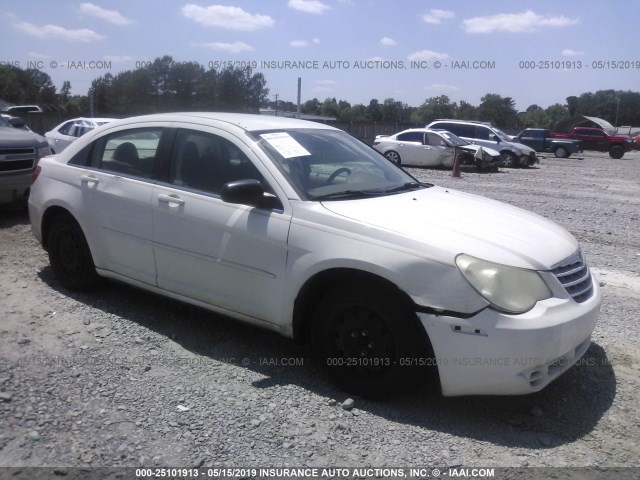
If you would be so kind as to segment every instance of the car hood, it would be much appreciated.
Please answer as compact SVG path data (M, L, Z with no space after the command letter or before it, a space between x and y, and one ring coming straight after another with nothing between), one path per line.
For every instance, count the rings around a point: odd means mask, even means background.
M0 127L0 147L5 148L34 147L46 146L47 144L45 138L33 132L23 130L12 127Z
M469 151L473 152L475 154L481 148L483 149L482 150L488 154L493 157L499 157L501 153L493 149L486 147L482 147L478 145L474 144L470 144L468 145L463 145L458 147L458 148Z
M532 148L524 144L520 143L516 140L517 141L510 141L509 143L519 149L525 154L529 154L534 151Z
M457 255L462 252L487 260L511 266L541 270L549 270L580 248L574 237L561 227L538 215L504 203L478 196L436 186L400 194L357 200L323 201L324 208L338 215L357 221L365 235L374 238L370 230L373 226L379 230L375 237L384 239L402 249L410 249L414 254L452 265Z

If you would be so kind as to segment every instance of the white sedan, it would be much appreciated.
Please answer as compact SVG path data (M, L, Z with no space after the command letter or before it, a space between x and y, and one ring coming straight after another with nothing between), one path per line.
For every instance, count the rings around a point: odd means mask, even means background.
M426 381L433 372L444 395L521 394L539 391L578 361L588 348L600 307L600 293L575 238L562 228L534 214L492 200L420 182L347 133L323 124L279 117L222 113L179 113L146 116L117 121L86 134L61 154L41 159L28 202L33 233L48 252L52 269L59 284L70 290L86 290L99 286L99 277L114 279L309 342L331 377L344 389L369 397L394 391L403 384Z
M449 168L453 166L455 154L459 156L460 165L474 165L480 170L496 170L501 163L500 153L495 150L470 143L445 130L435 129L416 128L406 130L390 136L378 135L372 146L393 162L399 165L435 167L442 166Z
M107 123L114 121L114 118L86 118L82 117L65 121L44 134L51 149L54 154L62 152L66 148L73 142L89 131Z

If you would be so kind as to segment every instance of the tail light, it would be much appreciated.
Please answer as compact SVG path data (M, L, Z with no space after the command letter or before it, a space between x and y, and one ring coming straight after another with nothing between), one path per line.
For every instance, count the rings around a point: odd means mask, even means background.
M38 164L34 170L32 174L32 184L36 181L41 171L41 168Z

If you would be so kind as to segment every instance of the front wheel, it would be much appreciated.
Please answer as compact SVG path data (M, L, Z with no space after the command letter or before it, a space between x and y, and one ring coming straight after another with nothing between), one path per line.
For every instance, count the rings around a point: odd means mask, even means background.
M92 257L85 237L80 227L74 219L64 216L56 219L48 232L48 251L50 263L56 278L64 288L73 291L88 291L97 284L99 278L96 272Z
M326 294L314 312L312 328L312 344L315 353L334 382L344 390L366 397L379 397L411 384L418 370L433 373L435 363L428 338L414 312L398 298L382 288L344 285Z
M614 159L620 159L623 157L624 153L624 148L620 146L612 146L609 152L610 157Z
M504 167L511 168L516 168L518 165L516 156L511 152L503 152L501 153L502 159L502 164Z

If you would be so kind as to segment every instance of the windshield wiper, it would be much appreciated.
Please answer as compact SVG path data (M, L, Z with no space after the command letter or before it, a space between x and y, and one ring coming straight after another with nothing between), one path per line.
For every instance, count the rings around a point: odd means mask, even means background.
M398 192L406 190L411 190L419 188L427 188L432 186L431 184L418 182L407 182L402 185L390 188L391 189L384 190L384 193L389 193Z
M419 188L427 188L433 186L432 184L417 182L407 182L401 185L387 189L352 190L340 191L311 197L314 200L324 200L329 198L346 197L357 197L378 196L408 190L413 190Z
M339 191L310 197L313 200L323 200L331 198L346 197L362 197L380 195L384 195L387 191L377 190L348 190L344 191Z

